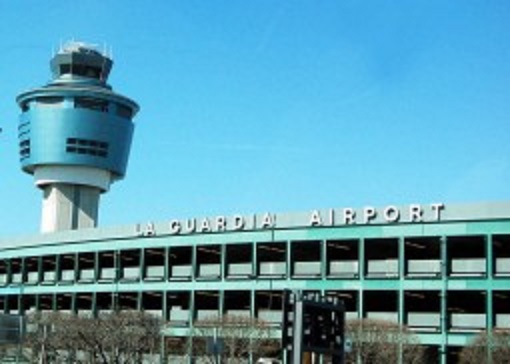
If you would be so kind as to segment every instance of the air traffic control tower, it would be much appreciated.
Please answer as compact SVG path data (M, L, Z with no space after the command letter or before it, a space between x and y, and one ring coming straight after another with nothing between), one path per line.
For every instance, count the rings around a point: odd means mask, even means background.
M60 48L50 62L53 79L45 86L22 93L16 99L22 111L19 120L19 156L23 171L34 176L35 185L43 190L42 218L41 227L42 232L49 232L93 227L97 225L100 194L108 191L112 182L123 178L126 170L134 126L132 119L139 109L136 102L113 91L107 81L113 62L106 52L100 52L93 46L78 42L71 42Z

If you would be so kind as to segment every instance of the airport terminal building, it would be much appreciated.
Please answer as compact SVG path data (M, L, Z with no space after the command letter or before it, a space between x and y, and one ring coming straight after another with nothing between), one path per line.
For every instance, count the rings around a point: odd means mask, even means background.
M115 309L134 309L148 311L169 321L167 335L185 337L194 319L230 313L258 317L279 328L281 324L282 291L288 289L339 296L345 303L348 318L378 318L404 324L417 333L421 341L439 362L453 362L456 354L477 332L494 327L510 329L510 203L459 205L435 203L424 205L324 209L292 214L265 213L253 215L221 216L141 224L116 228L94 228L44 234L30 238L2 241L0 253L1 310L7 313L24 313L34 310L54 310L79 313L109 311Z

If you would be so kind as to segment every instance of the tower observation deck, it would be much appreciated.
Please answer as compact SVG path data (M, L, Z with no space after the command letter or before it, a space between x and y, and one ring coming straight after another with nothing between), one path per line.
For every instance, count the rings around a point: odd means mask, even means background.
M107 81L113 62L107 54L99 51L93 46L79 42L69 42L55 54L50 63L53 78L47 85L20 94L16 100L21 109L18 128L19 154L22 170L34 176L35 185L43 190L41 232L48 232L93 227L97 225L100 194L108 191L111 183L124 177L127 165L134 127L133 118L139 109L136 102L113 91Z

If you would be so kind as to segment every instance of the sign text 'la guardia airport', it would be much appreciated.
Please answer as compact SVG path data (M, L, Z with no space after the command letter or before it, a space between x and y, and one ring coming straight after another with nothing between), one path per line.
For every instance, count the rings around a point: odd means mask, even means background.
M192 234L197 233L218 233L232 231L243 231L277 229L285 229L309 227L330 227L360 225L369 225L403 223L439 222L446 207L443 203L432 203L427 205L417 204L412 204L402 207L391 205L380 208L369 206L357 209L351 208L334 208L319 210L313 210L307 213L276 214L267 212L262 214L242 215L235 215L229 216L221 215L213 217L180 219L174 219L162 224L149 223L136 225L136 233L143 236Z

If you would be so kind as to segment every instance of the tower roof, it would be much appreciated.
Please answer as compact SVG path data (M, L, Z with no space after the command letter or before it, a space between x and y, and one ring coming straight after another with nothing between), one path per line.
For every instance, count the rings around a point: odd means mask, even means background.
M60 54L68 53L72 53L93 54L102 57L107 57L107 55L100 52L97 45L83 42L76 41L68 42L61 47L58 52Z
M111 70L113 62L107 54L99 51L96 45L80 42L72 41L63 45L51 60L50 65L54 79L73 79L82 80L86 79L100 81L105 83Z

